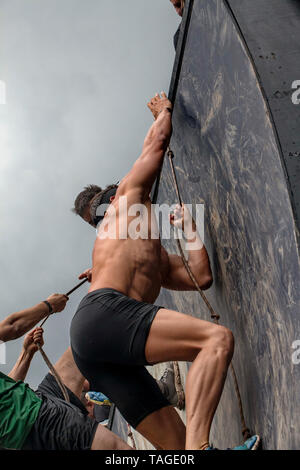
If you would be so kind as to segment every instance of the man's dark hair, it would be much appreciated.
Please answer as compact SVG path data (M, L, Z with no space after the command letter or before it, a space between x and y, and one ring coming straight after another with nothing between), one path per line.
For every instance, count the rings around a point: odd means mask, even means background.
M75 200L74 207L72 210L74 213L82 217L83 217L85 210L89 203L95 196L97 194L102 191L102 188L96 185L90 185L86 186L83 191L79 193Z

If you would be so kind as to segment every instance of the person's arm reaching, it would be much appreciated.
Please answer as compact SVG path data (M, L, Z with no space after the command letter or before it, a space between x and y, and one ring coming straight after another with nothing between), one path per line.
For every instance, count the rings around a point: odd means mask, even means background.
M40 321L49 315L49 308L45 302L40 302L40 303L30 308L12 314L0 323L0 340L4 342L16 339L22 336L30 330ZM68 299L65 295L59 294L54 294L47 298L47 301L52 308L52 313L61 312L65 307Z
M132 169L121 182L118 191L119 194L126 193L132 189L139 189L146 199L149 194L156 178L162 165L164 156L169 143L172 132L172 122L171 118L172 106L164 92L161 96L157 94L148 104L148 106L154 116L155 120L148 133L145 139L141 155L135 163Z
M44 346L43 333L43 328L37 328L26 335L21 353L15 365L11 371L8 375L16 381L25 381L26 376L33 358L38 349L37 342L40 346Z
M213 279L208 254L204 245L197 231L196 225L187 208L179 206L177 206L174 213L170 219L171 224L178 229L184 232L188 254L188 263L194 276L202 290L208 289L212 285ZM187 271L182 260L181 256L169 254L165 253L162 259L167 259L167 266L162 284L165 288L173 290L197 290Z

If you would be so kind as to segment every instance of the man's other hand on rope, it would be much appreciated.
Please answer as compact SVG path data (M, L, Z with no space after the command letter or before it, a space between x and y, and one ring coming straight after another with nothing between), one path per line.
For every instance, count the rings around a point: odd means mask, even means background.
M33 355L39 350L38 346L39 344L42 348L44 345L43 332L44 332L43 328L39 327L38 327L26 335L23 344L23 350L28 353L28 354Z
M189 243L193 244L194 249L202 249L204 245L197 231L196 224L191 215L187 207L183 205L177 204L173 212L170 216L170 222L172 226L178 230L183 232L185 239Z
M16 381L22 381L24 382L31 363L33 358L35 354L38 350L38 345L44 346L43 331L41 327L36 328L25 336L21 353L16 363L13 368L9 374L9 376Z

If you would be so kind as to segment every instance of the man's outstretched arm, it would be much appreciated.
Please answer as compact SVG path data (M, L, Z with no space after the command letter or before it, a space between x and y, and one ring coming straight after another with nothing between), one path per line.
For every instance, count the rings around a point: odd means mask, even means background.
M22 336L30 330L40 321L49 315L49 307L43 302L41 302L33 307L12 314L0 323L0 340L4 342L10 341L18 338ZM52 306L53 313L60 312L65 308L68 299L65 295L59 294L54 294L47 298L47 302Z
M162 92L161 96L157 94L148 104L148 106L154 116L155 120L148 133L144 141L143 149L141 155L135 163L132 169L122 181L119 187L119 194L130 191L132 189L140 189L144 197L148 197L152 187L162 165L164 156L169 143L172 132L172 123L171 119L172 105L165 94Z
M11 371L8 375L16 381L25 381L26 376L33 358L35 354L38 350L37 343L41 346L45 345L44 344L43 335L43 328L37 328L25 336L23 347L20 355L15 365Z

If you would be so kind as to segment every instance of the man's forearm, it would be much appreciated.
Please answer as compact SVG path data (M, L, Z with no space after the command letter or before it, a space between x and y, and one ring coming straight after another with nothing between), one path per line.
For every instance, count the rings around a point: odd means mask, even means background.
M43 301L34 307L17 312L10 315L5 320L0 323L0 340L4 341L8 341L16 339L22 336L30 330L36 326L36 324L48 315L49 315L49 310L47 306Z
M171 109L165 107L161 112L155 122L151 126L147 135L144 142L144 147L150 146L151 147L157 147L164 151L165 151L169 143L172 133L172 118Z
M188 252L188 262L192 269L194 273L198 274L199 277L206 287L212 285L212 274L211 270L209 257L207 251L201 238L197 230L196 225L193 220L192 223L184 232L185 239L186 243L186 247Z
M165 109L160 114L151 127L145 139L142 154L136 162L132 170L129 175L132 180L133 185L138 186L142 186L147 194L149 193L163 163L164 156L169 143L172 131L172 126L171 113Z
M23 349L15 365L11 371L11 372L7 375L16 381L25 381L26 376L30 366L32 360L34 355L34 353L30 353L27 351Z

